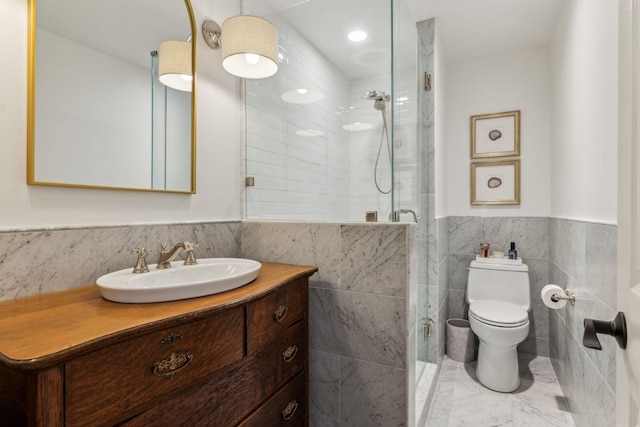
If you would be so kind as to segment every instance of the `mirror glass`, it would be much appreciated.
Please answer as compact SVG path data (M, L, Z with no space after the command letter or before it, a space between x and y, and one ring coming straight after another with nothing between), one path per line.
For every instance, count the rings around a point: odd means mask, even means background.
M191 41L186 47L195 76L195 22L190 0L36 0L30 0L28 136L28 184L195 193L195 78L182 91L167 87L158 80L160 44L166 41Z

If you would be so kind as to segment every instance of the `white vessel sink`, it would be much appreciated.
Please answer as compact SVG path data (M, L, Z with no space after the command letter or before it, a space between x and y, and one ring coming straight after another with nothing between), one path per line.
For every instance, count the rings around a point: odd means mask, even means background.
M149 265L149 273L134 273L132 268L121 270L104 275L97 279L97 284L103 297L110 301L126 303L148 303L170 301L191 298L220 293L240 287L247 284L256 278L261 267L259 262L252 260L237 258L210 258L197 260L198 264L185 266L182 261L171 262L172 268L162 269L157 269L155 264Z

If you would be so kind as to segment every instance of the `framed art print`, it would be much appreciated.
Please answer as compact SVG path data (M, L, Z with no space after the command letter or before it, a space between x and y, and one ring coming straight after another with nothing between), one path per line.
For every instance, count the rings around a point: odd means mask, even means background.
M520 160L506 160L508 161L488 162L471 162L471 205L520 205Z
M520 156L520 110L491 114L471 116L471 159L498 157Z

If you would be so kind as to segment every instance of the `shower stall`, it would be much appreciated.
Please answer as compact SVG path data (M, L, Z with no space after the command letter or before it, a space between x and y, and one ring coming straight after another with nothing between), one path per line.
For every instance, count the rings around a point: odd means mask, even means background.
M351 234L361 233L368 213L375 212L379 236L398 236L403 222L412 235L411 253L407 254L407 278L411 272L414 286L390 296L407 298L406 315L412 325L403 327L409 340L405 350L413 354L399 365L408 378L402 387L407 388L405 407L410 414L397 425L410 425L423 419L426 395L429 391L427 375L441 353L437 345L441 338L429 338L431 316L428 311L428 237L427 158L430 153L420 135L421 99L423 95L418 70L418 38L416 24L403 0L322 0L243 0L243 13L264 17L279 28L279 72L268 79L244 80L245 134L244 158L245 190L244 217L251 223L244 228L256 238L242 240L259 241L259 234L274 233L269 239L274 253L282 246L299 244L299 237L288 238L308 226L314 243L326 239L318 229L332 233L336 223L342 240L337 249L347 246ZM321 350L310 360L312 415L332 417L329 409L314 407L314 402L322 401L321 407L334 400L324 378L314 383L320 360L336 358L343 363L348 358L336 350L335 354ZM343 272L336 283L322 279L310 299L330 288L347 288ZM310 301L311 328L320 323L314 317L314 301ZM378 425L367 422L350 419L350 425ZM379 256L392 259L394 249L382 248L390 253ZM288 258L272 256L272 261L292 259L293 249ZM343 393L341 378L336 386L335 393ZM310 425L324 425L313 417ZM250 253L261 254L260 250L249 249ZM320 276L328 273L320 266Z
M377 211L378 221L391 221L396 209L417 210L416 71L416 42L415 25L403 2L386 0L340 2L335 0L319 2L308 1L244 0L244 12L264 17L276 24L280 32L279 72L272 78L246 82L246 174L253 179L253 186L246 193L245 215L247 219L259 219L365 221L366 211ZM354 42L347 37L351 31L366 31L366 39Z

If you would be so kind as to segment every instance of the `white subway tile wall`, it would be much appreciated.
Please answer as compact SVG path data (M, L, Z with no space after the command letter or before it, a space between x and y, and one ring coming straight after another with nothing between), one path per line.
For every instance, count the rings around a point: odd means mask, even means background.
M379 221L388 221L391 213L391 195L378 193L374 181L375 160L379 149L378 182L383 191L391 188L391 159L384 139L380 148L384 120L372 101L362 98L370 89L391 94L391 67L372 67L371 75L350 81L295 29L274 12L265 16L278 27L280 34L280 66L277 74L269 79L246 80L246 175L254 177L254 186L246 189L246 219L331 220L364 221L366 211L377 210ZM403 166L395 176L396 191L403 208L417 209L416 162L416 112L415 89L415 69L402 73L401 95L410 98L401 105L401 114L396 113L396 155ZM293 96L305 98L298 90L321 95L321 99L308 103L293 103L285 101L281 95L293 91ZM347 131L343 126L355 122L373 125L369 130ZM394 144L392 132L391 100L387 105L389 144Z

